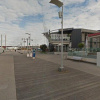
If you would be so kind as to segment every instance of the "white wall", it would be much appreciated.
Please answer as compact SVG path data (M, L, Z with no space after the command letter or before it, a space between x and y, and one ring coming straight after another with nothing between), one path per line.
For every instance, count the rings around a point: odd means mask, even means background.
M97 52L97 66L100 67L100 52Z

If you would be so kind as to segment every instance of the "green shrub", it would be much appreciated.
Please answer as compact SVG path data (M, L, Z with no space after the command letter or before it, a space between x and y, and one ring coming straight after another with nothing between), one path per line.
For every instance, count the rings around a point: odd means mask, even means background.
M84 46L84 44L83 43L79 43L78 46L81 50Z
M42 51L42 52L46 52L47 48L48 47L44 44L42 45L40 45L40 47Z

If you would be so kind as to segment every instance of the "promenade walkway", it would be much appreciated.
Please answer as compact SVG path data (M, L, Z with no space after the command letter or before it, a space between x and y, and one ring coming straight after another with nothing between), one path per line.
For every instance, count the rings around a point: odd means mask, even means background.
M97 67L96 64L94 64L83 62L71 60L64 59L66 60L62 60L64 61L64 66L66 66L70 68L76 69L84 72L98 76L100 76L100 67ZM61 65L61 56L59 55L48 54L44 54L38 53L37 56L38 58L43 59L47 61L55 63Z
M6 54L4 53L0 55L0 100L16 100L16 87L15 82L14 67L14 63L13 54L12 56L11 52L7 52Z
M52 61L45 59L47 56L42 55L38 54L36 59L34 60L30 58L27 58L25 55L16 53L15 55L14 53L14 62L15 72L16 86L17 100L100 100L100 77L86 72L71 68L65 66L67 70L66 72L58 72L57 70L59 66L60 68L60 64ZM52 60L54 59L55 61L55 58L52 58ZM48 59L49 59L50 56L48 56ZM72 65L75 67L77 66ZM74 63L79 63L77 62L76 62Z
M100 68L96 67L96 65L87 63L72 61L68 60L64 60L64 67L68 70L65 72L58 72L57 70L59 66L60 68L60 57L59 55L45 54L38 54L37 53L36 58L34 61L32 58L28 58L27 59L26 54L21 54L17 52L8 52L1 55L0 56L0 100L100 100Z

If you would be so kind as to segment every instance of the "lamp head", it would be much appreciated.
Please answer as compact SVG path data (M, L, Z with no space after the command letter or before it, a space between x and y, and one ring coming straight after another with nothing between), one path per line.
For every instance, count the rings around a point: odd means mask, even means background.
M63 7L63 2L62 2L58 0L52 0L48 3L50 3L54 4L60 8L62 5Z

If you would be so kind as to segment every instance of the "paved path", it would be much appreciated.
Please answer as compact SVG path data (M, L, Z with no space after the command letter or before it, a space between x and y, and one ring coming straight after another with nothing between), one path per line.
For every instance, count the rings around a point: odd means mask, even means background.
M16 84L17 100L100 100L100 77L86 72L71 68L65 66L67 70L66 72L58 72L57 69L61 65L58 63L54 63L53 60L55 61L56 57L55 59L53 56L52 61L45 59L47 57L42 58L43 56L38 55L38 56L39 57L34 60L30 58L27 58L25 55L16 53L15 55L14 53L14 58L15 74ZM76 67L79 65L75 62L76 64L72 66ZM48 57L50 57L49 55ZM41 57L41 60L40 58Z
M67 67L76 69L84 72L92 74L98 76L100 76L100 67L97 67L96 64L94 64L82 62L70 60L64 60L64 66L68 66ZM37 56L37 58L43 59L47 61L55 63L61 65L61 56L60 55L46 54L42 54L38 53Z
M12 57L11 53L8 53L0 55L0 100L16 100L16 94L15 79L14 70L14 66L13 55Z

